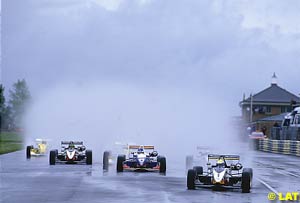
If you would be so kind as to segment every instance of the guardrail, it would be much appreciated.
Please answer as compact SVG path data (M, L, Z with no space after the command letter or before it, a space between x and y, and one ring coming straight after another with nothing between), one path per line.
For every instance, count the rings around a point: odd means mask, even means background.
M286 140L278 140L266 139L262 139L258 141L258 145L257 149L261 151L276 153L290 155L300 156L300 141Z

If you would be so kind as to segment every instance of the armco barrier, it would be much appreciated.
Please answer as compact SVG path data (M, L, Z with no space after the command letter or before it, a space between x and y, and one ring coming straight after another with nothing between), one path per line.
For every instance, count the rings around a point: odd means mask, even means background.
M289 155L291 155L300 156L300 141L286 140L278 140L266 139L262 139L258 141L258 145L257 149L261 151L284 154Z

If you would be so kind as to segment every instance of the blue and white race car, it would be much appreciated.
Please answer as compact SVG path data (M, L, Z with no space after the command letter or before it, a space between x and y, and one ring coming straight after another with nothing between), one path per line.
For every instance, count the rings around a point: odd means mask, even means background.
M150 145L146 146L140 145L142 146L136 145L129 145L128 148L128 152L127 156L125 155L118 155L117 162L117 172L123 172L124 170L129 171L158 171L161 173L165 173L166 171L166 158L163 156L159 156L157 151L154 151L154 146Z

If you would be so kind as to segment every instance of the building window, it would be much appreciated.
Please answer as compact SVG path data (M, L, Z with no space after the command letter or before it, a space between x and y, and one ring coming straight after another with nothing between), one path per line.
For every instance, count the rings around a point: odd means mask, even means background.
M281 113L290 112L292 111L292 107L290 106L282 106L281 109Z
M257 113L262 114L271 113L271 106L261 106L257 105L259 106L254 106L253 109L253 113Z
M254 112L257 113L262 113L262 109L261 106L254 106L253 109L254 107Z

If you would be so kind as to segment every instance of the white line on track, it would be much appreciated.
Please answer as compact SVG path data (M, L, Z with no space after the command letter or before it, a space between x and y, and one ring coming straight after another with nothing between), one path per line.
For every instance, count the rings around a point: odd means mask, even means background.
M290 175L294 177L300 178L300 175L298 175L288 171L284 171L280 170L280 173L284 175Z
M256 179L270 190L276 194L278 197L279 194L277 190L276 190L263 180L259 178L256 178Z
M299 178L300 178L300 175L287 171L286 171L284 167L280 167L282 168L278 168L275 170L279 173L283 175L288 175L293 176ZM254 161L257 163L261 165L268 166L272 167L271 166L271 164L263 164L257 161Z

